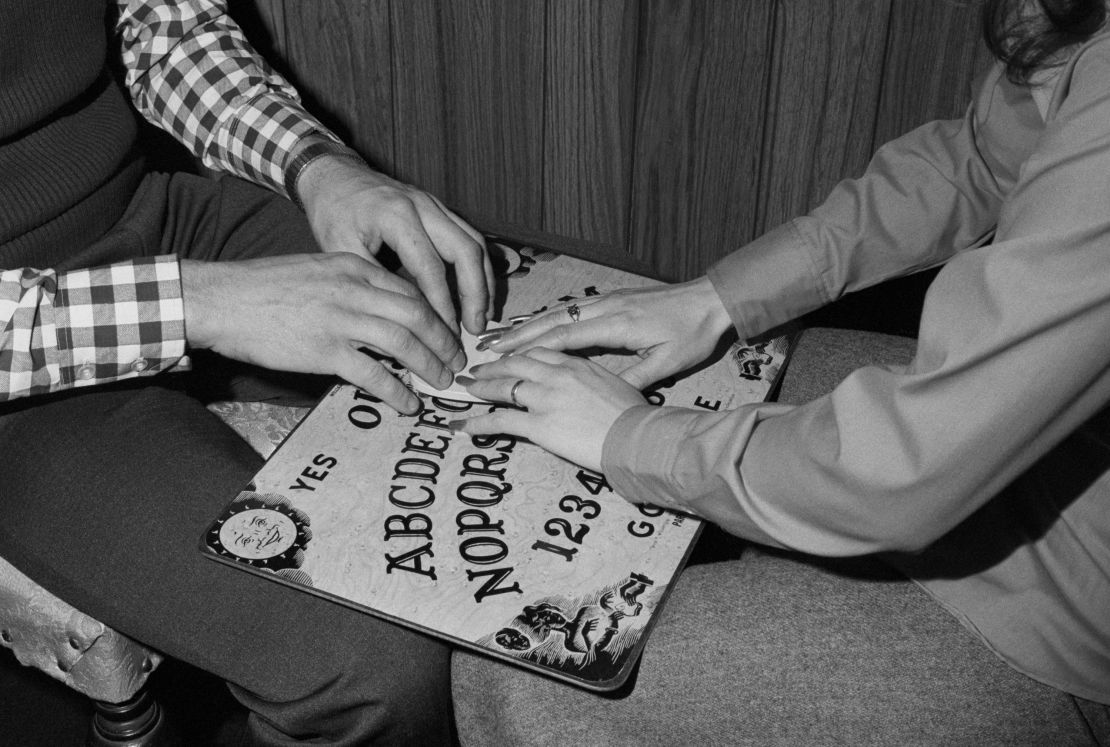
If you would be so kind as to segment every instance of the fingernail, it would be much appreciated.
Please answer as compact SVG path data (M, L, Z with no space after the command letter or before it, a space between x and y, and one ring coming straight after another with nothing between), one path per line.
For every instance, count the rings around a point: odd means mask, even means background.
M500 341L501 335L497 334L480 341L475 347L475 351L485 351L492 345L496 344Z
M533 315L527 314L529 315L522 315L511 317L507 320L510 324L515 324L527 321L531 319Z
M465 432L465 428L466 420L462 419L457 420L449 420L448 425L452 433Z
M455 379L456 382L464 386L468 386L472 385L476 383L476 379L468 376L462 375L458 375Z
M484 329L487 321L485 312L476 312L473 318L473 322L476 329Z
M492 328L485 331L475 336L477 340L484 342L493 337L500 337L508 328Z
M465 368L467 362L465 352L460 349L450 362L449 367L450 371L448 375L457 373L461 371Z

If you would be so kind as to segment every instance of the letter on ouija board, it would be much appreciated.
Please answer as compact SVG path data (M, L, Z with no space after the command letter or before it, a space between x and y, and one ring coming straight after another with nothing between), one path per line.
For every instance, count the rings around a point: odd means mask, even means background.
M386 571L390 573L397 569L426 576L433 580L436 580L435 566L425 568L423 564L423 556L434 557L431 542L397 556L385 555L388 565Z

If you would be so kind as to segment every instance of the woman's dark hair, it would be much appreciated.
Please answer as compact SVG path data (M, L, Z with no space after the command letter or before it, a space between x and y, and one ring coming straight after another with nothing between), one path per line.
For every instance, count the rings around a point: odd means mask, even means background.
M1085 41L1101 29L1107 18L1106 0L1034 0L1041 12L1022 12L1023 0L986 0L983 7L983 31L986 44L995 57L1005 63L1007 75L1013 82L1025 84L1036 68L1057 63L1055 57L1059 51L1071 45Z

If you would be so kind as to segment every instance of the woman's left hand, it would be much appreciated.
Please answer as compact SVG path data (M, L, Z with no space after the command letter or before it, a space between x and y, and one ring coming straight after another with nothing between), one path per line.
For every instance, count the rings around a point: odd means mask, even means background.
M471 435L504 433L523 437L560 456L591 470L600 471L603 445L610 428L623 412L646 401L639 391L597 363L544 348L534 348L526 352L505 357L497 361L473 367L470 372L475 378L459 377L470 393L488 400L512 403L523 409L499 409L489 414L452 422L453 429Z

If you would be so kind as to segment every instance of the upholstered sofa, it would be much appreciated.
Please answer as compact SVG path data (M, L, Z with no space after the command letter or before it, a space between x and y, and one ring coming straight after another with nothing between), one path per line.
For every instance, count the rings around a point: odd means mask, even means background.
M19 662L36 668L92 699L97 705L92 736L106 744L123 739L135 742L144 734L156 733L162 719L158 704L153 702L143 687L162 661L162 655L134 641L58 599L0 558L0 644L12 649ZM218 401L209 408L234 429L261 454L267 457L309 409L256 402ZM468 655L462 654L456 680L458 700L461 706L458 716L462 737L480 744L474 734L488 732L495 727L487 719L492 710L472 701L474 690L466 685L471 671ZM809 344L800 351L800 365L836 366L838 361L849 357L825 351L818 356L811 355ZM782 390L785 396L799 400L809 396L803 378L787 376ZM845 347L853 337L839 334L835 347ZM907 354L909 342L898 342L899 355ZM690 578L701 578L696 571Z
M745 550L741 542L718 531L707 531L662 613L630 685L612 695L598 695L564 685L472 653L457 651L453 657L452 682L459 741L464 745L621 744L734 744L750 715L729 686L746 675L737 665L736 647L746 645L749 632L734 606L752 569L733 562ZM0 560L0 640L22 660L99 702L92 741L102 744L141 744L131 736L155 727L159 717L142 688L162 658L52 596ZM828 382L841 380L864 360L897 365L911 360L915 341L905 337L831 329L807 331L796 344L777 397L782 402L801 403L823 394ZM218 402L210 408L264 455L271 451L308 410L255 402ZM845 723L829 725L830 729L859 729L862 740L867 730L866 693L841 666L839 655L809 662L814 671L838 678L845 691ZM1092 734L1110 735L1110 708L1079 702ZM1015 724L1009 732L1000 724L988 735L995 743L1027 743L1027 725ZM672 698L665 708L652 708L651 682L667 681ZM949 629L953 621L937 606L935 618L922 620L920 625ZM906 727L909 740L933 723L928 713ZM869 636L887 635L897 646L900 623L894 620L887 631L860 631ZM1029 717L1052 726L1057 715L1040 712ZM804 715L801 692L798 702L778 705ZM971 650L990 658L985 648L976 644ZM1079 740L1086 737L1078 733L1057 736ZM826 583L818 573L808 583ZM713 635L688 635L709 628ZM791 603L804 610L806 598Z

